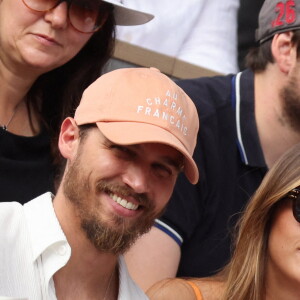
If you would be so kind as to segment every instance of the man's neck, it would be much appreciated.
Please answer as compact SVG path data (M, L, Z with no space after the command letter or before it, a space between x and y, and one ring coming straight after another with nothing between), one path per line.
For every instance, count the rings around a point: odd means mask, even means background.
M56 294L58 300L62 299L66 300L70 299L74 300L79 299L117 299L119 282L118 263L118 257L115 255L98 251L88 239L74 218L71 207L58 192L57 196L54 200L54 208L58 219L71 248L71 256L66 265L54 274L54 281Z
M283 85L285 84L286 78L282 77L274 72L276 74L271 76L273 70L269 70L262 73L256 74L254 78L255 94L255 113L256 121L259 137L266 163L269 168L273 165L282 154L291 148L291 147L300 142L300 134L291 128L290 125L285 122L283 117L279 94ZM267 71L269 75L265 75Z

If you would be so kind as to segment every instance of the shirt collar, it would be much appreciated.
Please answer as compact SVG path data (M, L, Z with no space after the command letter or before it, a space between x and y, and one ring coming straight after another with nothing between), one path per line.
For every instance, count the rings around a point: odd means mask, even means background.
M237 143L239 148L242 161L247 165L255 167L266 167L266 165L259 138L256 123L254 109L254 73L250 70L246 70L239 73L232 78L233 91L232 95L233 101L232 101L235 112L237 133Z
M56 216L52 202L53 196L51 193L46 193L32 200L24 205L25 214L28 224L33 254L33 263L42 257L45 282L45 293L48 295L50 281L56 271L65 265L71 256L71 249L63 232ZM118 300L137 299L148 299L144 293L135 283L131 278L127 269L123 256L120 256L118 261L119 267L119 295Z
M49 192L48 192L32 200L24 205L25 214L28 223L31 242L33 254L33 262L44 252L50 247L58 243L67 241L56 216L52 202L53 195Z
M27 220L30 241L32 246L33 258L32 264L35 263L40 272L41 276L41 289L45 299L56 299L55 292L52 295L49 289L54 274L66 264L70 258L71 254L71 249L63 232L56 216L52 202L53 195L50 193L46 193L32 200L24 205L25 216Z

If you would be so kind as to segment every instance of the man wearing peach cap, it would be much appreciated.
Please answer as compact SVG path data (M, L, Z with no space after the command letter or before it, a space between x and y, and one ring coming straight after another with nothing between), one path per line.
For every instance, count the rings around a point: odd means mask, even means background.
M190 98L169 78L153 68L119 69L104 75L87 88L73 118L64 119L58 143L61 154L66 160L66 167L56 196L46 193L22 206L18 203L0 203L0 296L34 300L47 299L118 299L122 300L147 298L131 279L127 271L122 255L140 235L149 230L155 218L160 214L170 198L178 173L182 170L194 185L198 179L198 169L192 157L199 125L196 108Z

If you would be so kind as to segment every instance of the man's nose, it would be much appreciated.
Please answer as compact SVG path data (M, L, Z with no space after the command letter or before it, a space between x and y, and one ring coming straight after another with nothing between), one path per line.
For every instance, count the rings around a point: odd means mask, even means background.
M133 189L135 193L139 193L140 194L145 193L149 193L150 181L150 171L144 166L136 164L131 164L131 165L127 167L126 172L124 172L122 177L124 183Z

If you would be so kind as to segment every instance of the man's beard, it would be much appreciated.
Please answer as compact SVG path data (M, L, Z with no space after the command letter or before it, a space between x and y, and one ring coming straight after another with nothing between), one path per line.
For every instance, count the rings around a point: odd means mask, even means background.
M89 176L85 176L81 167L80 152L72 165L70 165L65 177L63 185L65 195L74 206L81 221L81 226L87 237L99 251L110 253L117 255L121 254L127 251L134 242L143 234L149 231L153 224L155 218L162 214L155 211L154 203L144 194L137 194L129 187L112 184L107 180L101 179L92 186L92 182L89 181ZM105 220L101 215L102 205L101 201L95 201L94 198L100 198L99 195L102 192L117 194L122 197L130 196L136 199L143 207L144 213L137 217L133 223L129 218L127 219L116 215L110 216L110 220Z
M299 76L294 75L290 79L285 87L283 87L280 94L282 103L283 115L283 122L289 125L289 127L295 131L296 133L300 133L300 95Z

